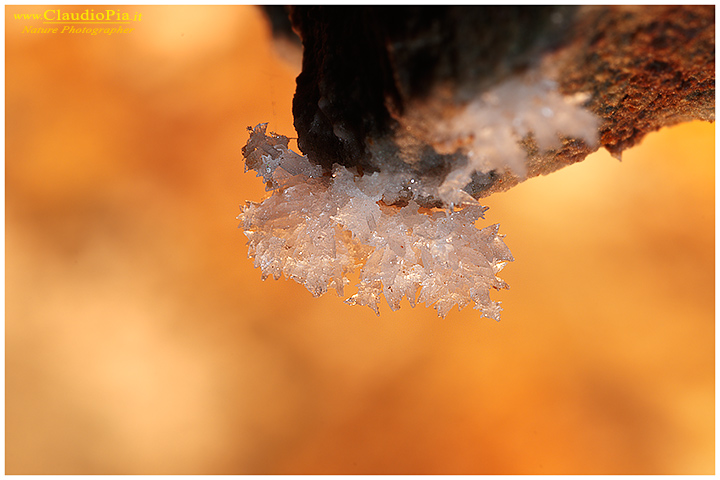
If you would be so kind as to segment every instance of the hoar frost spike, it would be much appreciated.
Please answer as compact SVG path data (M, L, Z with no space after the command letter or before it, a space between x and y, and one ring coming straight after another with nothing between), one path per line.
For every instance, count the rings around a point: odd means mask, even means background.
M379 172L363 175L336 164L331 175L323 175L321 168L289 149L287 137L266 132L267 123L251 129L250 137L243 151L247 168L255 170L272 194L261 203L248 202L238 218L248 239L249 255L262 272L263 279L271 275L277 279L282 275L302 283L315 297L324 294L330 286L340 295L344 295L348 274L359 268L360 278L355 294L346 299L346 303L368 306L379 314L379 298L383 295L392 310L399 308L401 299L405 296L413 307L418 302L433 305L442 318L456 305L460 309L471 303L486 317L500 320L501 304L490 299L488 290L508 288L507 284L495 275L513 258L498 232L498 225L477 229L474 222L483 217L487 208L476 204L463 206L460 210L434 211L423 209L411 199L405 206L386 206L397 198L401 186L407 183L400 173Z

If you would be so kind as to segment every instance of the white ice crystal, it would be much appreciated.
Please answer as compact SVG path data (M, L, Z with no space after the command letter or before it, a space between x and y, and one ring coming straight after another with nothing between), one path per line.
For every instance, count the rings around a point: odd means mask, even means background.
M277 279L282 275L300 282L316 297L333 287L340 296L348 284L348 274L359 268L360 280L355 294L346 299L346 303L369 306L379 315L379 298L383 295L392 310L399 308L401 299L405 296L413 307L418 302L433 305L442 318L456 305L461 309L472 302L483 316L499 320L501 307L489 297L489 288L501 289L509 286L495 275L513 258L498 232L498 224L478 230L474 224L488 208L472 204L456 211L428 211L412 201L404 207L390 207L385 204L397 191L398 179L388 174L359 175L337 164L331 175L323 176L320 168L288 149L288 139L280 135L266 133L266 123L253 128L245 150L246 166L256 170L273 193L261 203L248 202L238 218L248 239L249 255L262 272L263 280L271 275Z
M520 142L531 136L541 153L560 146L562 136L585 140L589 145L597 142L599 119L581 106L588 96L565 96L558 92L552 57L547 57L543 64L501 82L447 116L431 123L427 138L439 154L463 153L468 162L458 162L439 186L414 178L410 172L383 172L361 175L336 164L330 177L302 156L288 149L288 138L275 134L266 135L266 123L253 128L245 150L246 167L256 170L273 194L261 203L249 202L238 218L248 239L249 253L264 278L285 276L301 283L317 297L332 287L342 296L350 274L359 268L358 291L345 302L368 306L378 313L381 295L395 311L405 296L413 307L417 302L433 305L442 318L457 304L459 309L472 302L482 315L499 320L500 303L490 300L489 289L509 288L496 274L513 258L495 224L479 230L474 226L487 210L464 190L475 173L510 170L519 177L525 177L527 156ZM411 200L405 207L388 207L406 194L440 199L449 210L429 211ZM421 123L433 116L421 115ZM413 131L410 123L402 130Z
M562 95L557 89L557 83L536 69L505 80L468 103L460 112L449 120L436 122L433 134L433 144L441 151L447 146L447 153L451 153L459 142L466 145L464 149L469 160L466 165L461 166L450 172L438 190L438 196L447 204L457 204L467 200L468 195L462 190L470 181L475 172L486 173L492 170L502 171L509 170L521 178L526 174L526 154L519 142L531 133L541 152L561 146L561 135L585 140L589 144L597 143L599 119L581 106L588 96L581 94L570 96Z

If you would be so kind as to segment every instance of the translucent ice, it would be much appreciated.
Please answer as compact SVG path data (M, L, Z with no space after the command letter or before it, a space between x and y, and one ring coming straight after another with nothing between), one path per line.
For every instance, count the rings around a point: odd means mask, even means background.
M394 198L403 179L389 174L359 175L337 164L330 175L323 176L320 168L288 149L288 138L275 134L266 134L266 123L251 129L250 139L243 150L247 166L263 177L272 194L261 203L248 202L238 218L248 239L249 255L261 270L263 278L285 276L301 283L315 296L323 295L329 287L344 295L348 274L359 268L360 279L355 293L345 303L369 306L378 314L380 298L384 297L392 310L396 310L405 296L413 307L417 302L433 305L442 318L457 304L460 309L472 302L483 316L500 320L500 303L490 300L489 289L509 288L496 274L513 258L498 232L498 225L477 229L474 222L483 217L486 207L472 204L455 211L427 211L411 200L405 207L388 207L384 201Z
M562 95L557 89L558 84L534 69L524 74L514 76L490 89L467 104L458 114L446 121L439 121L434 124L433 144L444 153L451 153L461 143L468 158L467 164L458 167L449 173L438 190L438 196L447 204L458 204L466 200L468 196L463 189L470 181L475 172L485 173L494 170L501 171L510 170L519 177L525 177L527 155L519 142L531 133L541 153L561 146L561 135L582 139L591 146L598 141L599 118L581 106L588 97L582 94L571 96Z

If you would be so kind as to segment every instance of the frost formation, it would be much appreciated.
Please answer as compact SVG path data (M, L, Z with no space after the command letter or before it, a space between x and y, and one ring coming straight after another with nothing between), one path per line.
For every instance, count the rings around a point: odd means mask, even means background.
M317 297L332 287L342 296L349 281L347 276L360 267L357 293L346 299L346 303L370 306L379 315L379 298L383 295L392 310L399 308L401 299L405 296L413 307L418 302L433 305L442 318L456 305L460 309L472 302L483 316L500 320L500 303L490 300L489 289L509 288L507 284L496 276L508 261L514 260L495 224L479 230L474 226L487 209L464 191L474 173L509 170L522 178L526 173L526 154L519 142L531 135L541 152L561 146L561 135L583 139L590 144L597 142L599 119L581 106L588 95L565 96L558 91L552 61L504 81L469 102L448 119L439 119L431 126L432 145L440 153L464 152L469 161L455 166L440 186L425 185L407 172L381 172L363 176L336 164L331 175L324 175L320 167L288 149L288 138L274 133L266 134L267 123L252 128L249 141L243 151L247 169L255 169L273 194L261 203L248 202L238 218L248 239L249 255L261 269L263 278L285 276L301 283ZM440 198L449 209L442 211L423 210L413 200L403 207L388 207L409 192L413 195Z
M467 164L451 171L438 189L438 197L448 204L464 202L470 196L462 189L471 182L471 177L475 172L486 173L492 170L503 171L508 169L521 178L526 175L526 153L521 147L519 141L531 134L542 152L561 146L561 135L582 139L589 144L595 144L598 140L599 119L581 106L590 96L582 94L570 96L562 95L558 90L557 83L539 70L531 70L527 73L509 78L474 99L448 121L443 121L435 123L433 144L441 153L452 153L461 143L469 160Z
M380 296L384 297L392 310L399 308L401 299L405 296L413 307L416 302L434 306L441 317L445 317L455 304L460 309L472 302L483 316L499 320L501 306L489 298L489 288L508 288L507 284L495 275L513 258L498 232L498 224L478 230L474 223L483 216L488 207L469 205L457 211L428 211L413 201L401 208L388 206L382 201L395 197L400 183L393 175L377 173L361 176L336 164L331 176L323 176L321 169L289 149L287 137L266 132L267 123L253 128L244 152L247 167L262 176L272 194L261 203L248 202L238 218L248 239L249 255L261 270L263 279L284 275L302 284L316 297L333 287L341 297L350 282L346 276L360 267L357 292L344 301L350 305L367 305L379 315Z

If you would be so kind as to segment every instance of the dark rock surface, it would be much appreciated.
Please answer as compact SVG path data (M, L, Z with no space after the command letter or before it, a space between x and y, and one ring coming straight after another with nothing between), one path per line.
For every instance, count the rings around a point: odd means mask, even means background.
M522 141L528 155L528 177L548 173L581 160L601 145L617 156L640 141L644 135L665 126L696 119L714 121L715 75L714 6L504 7L495 6L397 7L366 6L356 7L306 6L290 8L290 18L304 45L303 70L298 78L293 107L299 147L311 160L327 169L334 163L358 167L360 171L405 170L428 183L440 183L454 164L467 161L462 151L441 155L421 127L408 134L408 128L455 114L458 108L491 86L549 56L558 67L561 92L568 94L590 92L586 107L602 119L599 129L600 145L591 147L580 140L566 138L561 148L541 154L530 137ZM496 171L476 175L466 190L477 198L507 189L523 180L509 172ZM422 204L437 205L436 199L424 198Z

